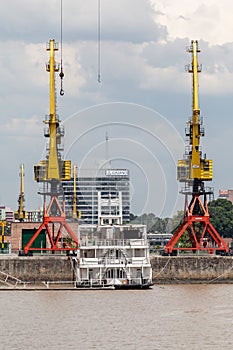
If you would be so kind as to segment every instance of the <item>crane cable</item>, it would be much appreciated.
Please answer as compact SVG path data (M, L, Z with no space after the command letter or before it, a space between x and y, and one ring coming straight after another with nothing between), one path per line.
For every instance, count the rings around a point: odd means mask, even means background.
M61 62L60 64L61 68L60 73L59 75L61 79L61 83L60 94L62 96L64 95L63 84L64 73L63 70L63 60L62 62L63 54L63 29L62 25L63 19L63 15L62 17L63 11L62 0L61 1L61 6L60 13L61 11L60 26L61 30L60 34L61 48Z
M98 0L98 17L97 24L98 22L97 35L98 53L98 83L101 83L101 5L100 0Z

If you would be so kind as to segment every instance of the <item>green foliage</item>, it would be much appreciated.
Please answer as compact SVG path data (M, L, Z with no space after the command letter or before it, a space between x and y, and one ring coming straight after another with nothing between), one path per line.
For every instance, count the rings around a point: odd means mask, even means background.
M132 218L134 219L129 222L136 224L140 224L147 225L148 232L155 233L165 233L170 231L170 225L171 219L169 218L162 218L156 217L156 215L152 213L148 213L150 214L143 214L140 216L136 216L132 214L130 214L130 218Z
M171 220L171 232L172 234L175 230L180 224L184 216L184 212L181 210L176 213L178 214L175 214Z
M221 236L227 238L233 238L233 205L229 200L219 198L219 199L211 201L208 205L211 223L220 235ZM138 224L142 224L147 225L147 231L153 233L173 233L180 224L184 216L184 212L181 210L171 218L162 218L156 217L154 213L144 214L137 216L130 214L130 218L132 219L131 223ZM191 247L191 244L188 232L186 231L181 237L179 241L179 246L184 248ZM196 225L197 233L198 231L198 225Z
M219 199L211 201L208 205L211 223L221 236L226 237L233 238L233 206L231 202L225 199ZM156 215L152 213L147 214L143 214L139 216L136 216L132 214L129 216L133 219L131 223L147 225L148 232L157 233L174 233L175 229L178 227L182 220L185 213L182 210L177 212L172 218L162 218L156 217ZM179 242L183 246L190 244L189 235L185 233L181 238Z
M210 218L211 223L221 236L226 237L233 238L233 206L231 202L225 199L223 199L219 198L219 199L211 201L208 206L209 210Z
M181 248L185 248L192 247L192 245L190 241L189 235L187 231L185 231L179 240L178 245Z

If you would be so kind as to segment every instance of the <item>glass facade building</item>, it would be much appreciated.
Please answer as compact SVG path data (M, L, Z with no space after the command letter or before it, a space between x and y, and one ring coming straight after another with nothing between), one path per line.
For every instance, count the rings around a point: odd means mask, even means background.
M81 214L81 222L89 224L98 224L98 194L100 192L101 198L111 198L113 199L119 197L119 192L121 192L122 202L122 215L123 223L129 223L130 219L130 184L129 169L101 169L99 170L83 170L78 173L76 181L77 203L77 209ZM70 180L61 182L64 190L66 214L67 218L71 218L72 216L74 199L74 177Z

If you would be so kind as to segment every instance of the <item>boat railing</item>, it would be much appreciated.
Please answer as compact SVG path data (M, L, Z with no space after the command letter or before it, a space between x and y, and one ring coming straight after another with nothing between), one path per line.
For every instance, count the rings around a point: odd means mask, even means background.
M83 257L79 259L79 263L82 265L93 265L100 264L109 265L114 264L114 265L118 264L125 265L135 265L150 264L150 260L149 257L124 257L116 258L115 256L111 257L109 256L105 256L103 257L96 258L90 257L92 258L87 258Z
M0 271L0 282L10 287L17 287L19 285L23 285L24 289L29 283L30 282L23 281L17 278L2 271Z
M148 243L146 239L108 239L98 240L92 239L94 240L86 241L81 245L84 246L94 246L92 245L99 246L130 246L128 247L135 246L143 246L148 245Z
M76 282L76 286L88 287L93 288L98 286L99 287L115 286L119 285L126 286L133 286L151 284L151 279L148 277L138 277L133 278L111 278L85 279L81 279L80 281Z

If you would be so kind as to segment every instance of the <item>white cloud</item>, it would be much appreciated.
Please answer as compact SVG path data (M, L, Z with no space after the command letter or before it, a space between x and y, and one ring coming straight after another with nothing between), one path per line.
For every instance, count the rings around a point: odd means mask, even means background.
M156 19L162 25L166 26L169 40L173 40L176 38L202 39L211 43L212 44L223 44L228 42L232 42L232 38L233 24L232 20L233 4L230 0L221 0L223 1L211 0L205 1L201 0L197 0L191 3L185 0L182 1L178 0L150 0L157 14Z
M16 118L11 118L13 119L7 121L6 124L3 124L2 127L7 135L16 137L15 138L15 140L24 140L25 142L25 138L33 138L38 137L40 136L41 128L39 121L36 117L33 117L29 119L20 118L22 119Z
M176 128L165 128L161 131L158 124L131 109L118 110L115 106L110 110L84 118L71 125L73 138L96 126L100 120L104 123L131 120L132 124L144 124L149 131L156 127L177 158L181 158L183 152L178 143L174 142L174 130L179 130L182 134L191 111L191 76L186 73L184 67L191 62L191 56L185 52L186 46L190 45L190 39L199 39L200 48L199 63L204 65L200 78L200 94L201 108L206 116L207 128L207 136L204 140L207 153L213 149L215 153L213 158L222 159L223 163L215 162L216 166L229 169L229 161L220 155L230 140L225 128L230 128L229 123L232 108L233 70L233 45L231 37L233 31L231 16L233 6L230 1L224 0L220 3L212 0L206 2L198 0L193 3L177 0L147 0L113 0L101 1L101 85L97 81L97 1L89 0L65 0L63 4L63 32L64 98L59 97L60 81L57 76L57 101L58 113L63 121L71 115L76 115L81 110L97 104L122 101L150 107L164 115ZM33 164L38 163L44 150L43 123L44 115L49 113L49 76L45 69L45 64L49 58L44 46L51 37L60 41L60 2L56 0L24 0L20 1L10 0L1 4L0 20L2 29L0 33L1 48L0 63L2 68L0 101L1 109L1 127L0 132L3 145L2 151L6 171L2 175L2 184L14 180L14 166L17 170L22 161L26 162L27 176L26 188L33 188ZM106 131L104 125L101 130L81 139L79 146L72 155L72 161L81 160L89 149L103 139ZM131 141L141 137L140 141L157 153L157 147L153 148L146 137L140 136L136 128L114 128L114 138L128 137ZM6 204L14 207L17 203L15 191L8 184L9 191L2 190L6 199ZM164 161L163 167L171 177L171 183L176 182L175 169L169 170L168 162ZM38 196L35 191L30 193L30 206ZM69 129L65 137L65 145L70 145ZM61 49L56 54L56 59L59 64ZM141 159L133 159L143 165L143 154ZM156 155L160 161L163 154L162 151ZM217 135L219 147L215 147ZM221 137L216 134L221 129ZM144 166L148 169L149 160Z

